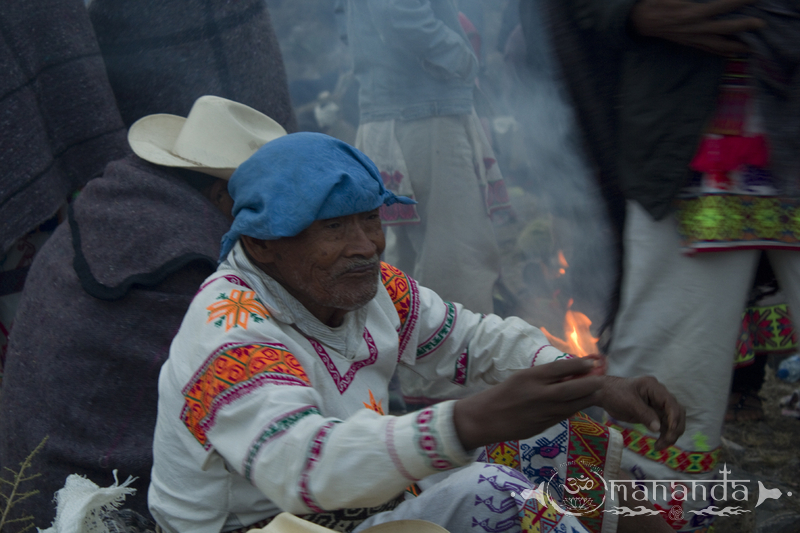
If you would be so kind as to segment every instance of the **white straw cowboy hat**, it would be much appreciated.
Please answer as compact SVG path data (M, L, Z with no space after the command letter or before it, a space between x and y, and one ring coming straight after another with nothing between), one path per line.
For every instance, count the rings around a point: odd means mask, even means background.
M261 529L252 529L247 533L334 533L331 529L309 522L289 513L281 513L265 527ZM381 524L367 528L361 533L449 533L446 529L431 522L420 520L399 520Z
M182 168L200 172L228 180L238 166L246 160L266 143L287 134L282 126L269 117L250 107L221 97L207 95L197 99L186 118L168 114L156 114L143 117L131 125L128 134L128 141L135 154L141 158L157 165Z

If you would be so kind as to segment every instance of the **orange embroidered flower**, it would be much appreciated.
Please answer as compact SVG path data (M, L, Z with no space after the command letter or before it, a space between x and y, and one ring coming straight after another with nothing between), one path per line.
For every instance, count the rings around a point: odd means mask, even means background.
M376 402L373 394L371 390L369 390L370 403L363 402L363 404L366 408L375 412L381 415L385 415L382 406L382 400Z
M221 327L224 321L226 332L235 327L240 327L247 329L248 321L252 318L254 322L260 322L269 317L269 313L262 303L255 296L255 292L233 289L229 295L221 294L214 303L206 307L209 312L208 322L214 322L215 326Z

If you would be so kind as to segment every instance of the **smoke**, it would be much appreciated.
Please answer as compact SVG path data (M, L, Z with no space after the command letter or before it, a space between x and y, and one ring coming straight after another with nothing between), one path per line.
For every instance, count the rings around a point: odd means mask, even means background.
M497 116L492 121L498 157L521 219L517 227L508 229L518 231L512 260L523 262L521 279L508 281L524 287L517 312L538 325L551 325L556 331L560 331L560 319L570 299L575 301L573 308L588 314L596 326L604 320L614 286L615 272L613 239L605 204L583 154L575 117L564 88L557 79L558 70L550 47L545 23L534 19L527 45L518 25L502 45L502 63L488 54L482 86L496 103ZM563 252L569 266L561 276L556 260L559 249ZM517 3L513 0L506 9L514 9ZM500 64L501 76L495 75Z
M497 222L496 229L503 256L503 286L499 288L496 312L516 315L559 332L568 301L574 298L573 308L587 314L597 326L604 319L614 282L614 245L604 203L581 151L579 133L566 93L557 80L557 71L544 24L538 21L527 51L519 23L518 1L460 0L457 7L469 18L479 34L481 70L476 93L476 109L489 132L518 219ZM287 67L290 88L301 129L325 132L352 143L358 123L357 88L350 72L351 63L341 56L348 51L342 40L333 2L319 0L268 1ZM568 265L562 275L557 252L562 251Z

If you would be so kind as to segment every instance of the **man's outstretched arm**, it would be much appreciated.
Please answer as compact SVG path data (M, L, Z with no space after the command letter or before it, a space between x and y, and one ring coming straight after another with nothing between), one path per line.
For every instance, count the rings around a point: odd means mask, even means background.
M518 371L505 381L482 392L456 402L453 415L456 432L465 450L496 442L528 438L548 428L581 410L594 405L602 407L614 417L626 422L641 423L660 434L656 448L661 449L674 443L685 429L685 411L668 391L652 377L629 378L589 375L597 363L589 358L555 362Z

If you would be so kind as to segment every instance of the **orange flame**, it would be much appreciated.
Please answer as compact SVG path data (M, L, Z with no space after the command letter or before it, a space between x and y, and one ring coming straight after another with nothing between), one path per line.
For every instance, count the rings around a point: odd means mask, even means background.
M558 253L558 262L560 267L559 270L559 276L565 275L566 271L566 270L569 266L564 256L563 251L559 250Z
M598 353L597 342L599 339L592 336L590 330L592 322L585 314L570 310L574 300L570 299L568 303L564 324L564 332L568 340L559 338L549 333L544 327L540 328L553 346L562 351L580 357L584 357L590 354Z

